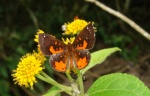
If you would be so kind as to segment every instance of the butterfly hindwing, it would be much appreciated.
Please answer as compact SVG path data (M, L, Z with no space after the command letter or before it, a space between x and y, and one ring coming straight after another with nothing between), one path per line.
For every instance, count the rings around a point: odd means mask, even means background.
M76 61L74 61L76 65L76 66L79 70L87 66L90 61L91 56L89 51L85 49L86 50L76 50L74 53L74 60Z
M74 47L79 50L84 49L92 49L94 45L95 41L95 35L94 28L92 24L93 23L89 23L88 25L84 27L80 33L78 34L73 43Z
M59 72L65 72L68 68L69 64L69 60L68 56L67 56L65 51L57 54L51 55L49 62L50 64L53 69Z
M59 53L64 51L65 50L65 46L66 46L63 42L59 40L54 37L47 34L46 34L42 33L44 34L39 34L39 43L41 51L45 54L43 55L49 56L50 55Z

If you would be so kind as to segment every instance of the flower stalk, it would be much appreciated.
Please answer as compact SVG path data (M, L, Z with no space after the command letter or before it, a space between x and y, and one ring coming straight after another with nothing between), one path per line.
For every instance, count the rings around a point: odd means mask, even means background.
M76 71L78 76L78 80L81 93L80 92L81 96L84 94L84 88L83 84L82 75L80 72L81 71L77 69L77 71Z
M72 88L67 86L65 86L61 84L58 83L46 74L45 73L44 74L46 75L46 77L42 75L43 73L42 74L37 74L36 77L43 81L44 81L50 84L59 88L64 91L70 95L71 95Z

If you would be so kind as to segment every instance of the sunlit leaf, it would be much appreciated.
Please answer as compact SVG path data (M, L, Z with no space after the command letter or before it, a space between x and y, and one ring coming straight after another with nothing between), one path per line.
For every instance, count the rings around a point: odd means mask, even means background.
M112 74L103 76L96 80L93 84L89 89L87 92L88 96L150 96L150 91L139 79L134 76L126 74L118 73L114 74Z
M109 56L113 53L117 51L121 51L122 50L117 47L113 47L115 48L111 48L103 49L98 51L94 51L96 52L91 53L91 59L89 64L88 65L88 66L81 70L82 75L83 74L88 70L94 66L101 63Z

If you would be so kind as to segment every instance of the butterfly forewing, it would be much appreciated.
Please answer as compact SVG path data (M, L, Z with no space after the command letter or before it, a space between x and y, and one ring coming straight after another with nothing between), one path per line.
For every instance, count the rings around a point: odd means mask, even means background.
M83 49L92 49L94 45L95 41L95 35L94 28L92 24L93 23L89 23L88 25L84 27L80 33L79 33L75 39L74 43L73 44L75 48L80 50Z
M43 55L49 56L50 55L59 53L64 51L66 46L63 42L59 40L54 37L47 34L39 34L39 42L41 51L45 54Z

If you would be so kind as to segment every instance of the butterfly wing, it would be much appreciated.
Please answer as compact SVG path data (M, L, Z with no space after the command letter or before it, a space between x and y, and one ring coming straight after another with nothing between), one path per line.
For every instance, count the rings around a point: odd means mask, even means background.
M75 39L73 43L73 45L75 48L74 56L74 60L75 64L78 69L81 69L87 66L90 61L91 56L89 51L88 50L88 49L92 49L94 45L95 41L95 34L94 29L92 23L89 23L88 25L83 28L83 29Z
M48 34L39 34L39 43L41 51L45 54L43 55L49 56L50 55L59 53L64 51L66 47L66 45L61 41L52 36L51 36Z
M92 49L94 45L95 41L95 35L94 28L92 24L93 23L89 23L88 25L84 27L80 33L78 34L73 43L74 47L79 50L86 49Z
M66 65L70 63L68 63L69 61L69 60L66 55L66 51L65 50L66 46L63 42L59 40L54 37L47 34L39 34L39 43L41 51L45 54L44 55L48 56L51 55L50 60L49 58L49 62L52 68L57 71L60 72L65 72L67 70L67 66L69 65Z
M52 55L51 56L49 62L52 68L57 71L60 72L64 72L68 69L69 65L69 60L68 56L67 56L65 51L60 53Z
M91 56L89 51L85 49L86 50L76 50L74 54L74 60L76 61L74 61L76 65L75 65L79 70L87 66L90 61Z

